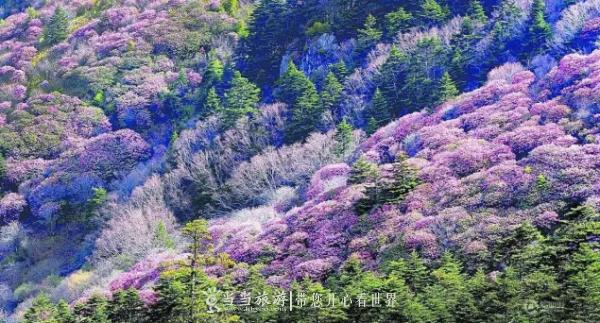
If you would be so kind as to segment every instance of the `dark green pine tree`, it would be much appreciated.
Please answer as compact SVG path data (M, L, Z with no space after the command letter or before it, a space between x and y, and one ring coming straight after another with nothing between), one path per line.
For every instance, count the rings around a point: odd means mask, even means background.
M337 126L335 135L336 145L335 154L341 157L346 156L350 152L352 148L353 136L353 128L345 117Z
M366 115L365 117L368 121L366 130L368 134L371 134L391 120L390 107L387 101L378 87L371 103L369 107L366 111Z
M336 77L338 81L341 80L343 81L349 74L348 70L345 63L344 62L340 60L340 61L332 65L331 66L331 71Z
M153 305L149 314L151 322L167 322L186 323L190 322L190 302L188 289L189 283L189 273L181 270L166 273L161 276L154 289L157 295L157 301Z
M215 281L211 280L200 267L206 264L206 254L211 252L211 237L207 227L207 221L203 219L197 219L186 224L181 232L191 241L188 247L190 254L188 262L178 268L163 272L154 290L157 295L157 302L153 305L149 315L150 321L155 322L191 323L210 322L215 321L208 309L206 303L199 293L215 286Z
M207 242L211 240L211 237L207 227L208 223L205 219L197 219L186 224L182 231L184 235L191 239L191 243L189 247L191 253L190 260L190 276L189 280L190 284L188 291L188 294L193 303L199 298L199 286L203 276L200 269L200 266L203 262L200 256L210 248ZM192 304L190 308L190 317L194 319L201 315L198 311L196 304Z
M58 315L59 313L56 307L45 294L39 294L34 300L32 305L25 313L23 317L23 322L26 323L51 322L58 322Z
M215 89L215 87L211 87L211 89L209 90L205 100L203 112L202 114L205 116L208 116L212 114L217 113L223 112L223 106L221 100L221 99L218 95Z
M542 0L534 0L532 7L531 16L531 24L529 28L529 54L535 54L541 52L546 48L548 39L550 39L552 33L552 29L550 25L546 20L545 13L545 2Z
M45 45L51 46L60 42L66 39L68 35L69 20L67 12L60 6L56 8L54 13L51 17L43 31L43 41Z
M460 93L456 85L450 76L448 72L445 72L442 77L440 84L439 92L438 97L439 95L438 103L442 103L454 98Z
M420 184L420 181L417 176L416 172L412 166L407 163L405 154L401 154L397 158L393 166L393 180L383 188L383 201L387 203L399 203L403 202L407 194L411 192L414 188Z
M401 7L396 10L385 15L385 24L386 38L393 39L399 32L403 32L409 28L413 23L413 17L411 13L406 11L404 8Z
M499 298L497 286L494 281L486 274L484 270L480 268L468 279L467 288L470 294L474 296L474 305L477 310L471 313L471 320L475 322L484 322L498 313L500 313L504 302Z
M485 23L489 20L480 1L476 0L472 0L470 3L469 8L467 12L468 16L473 20L480 23Z
M377 121L374 117L370 117L367 121L366 129L365 130L368 135L371 135L375 133L379 128L379 124Z
M67 302L63 300L60 300L56 306L57 314L56 313L57 321L60 323L74 323L76 322L72 312Z
M74 314L76 322L87 323L109 323L111 322L109 318L107 309L108 303L106 299L102 296L98 295L94 295L84 303L80 303L75 306L74 310Z
M487 70L480 67L482 63L479 57L475 53L475 49L482 37L481 31L484 26L476 23L476 17L468 16L463 19L461 26L461 32L451 39L452 51L450 61L448 65L448 70L456 84L458 89L462 90L466 90L469 84L474 85L473 80L482 80Z
M278 81L275 93L276 98L282 102L288 104L290 110L285 129L285 142L289 144L305 139L309 133L315 130L319 122L323 110L315 86L302 72L298 70L294 63L290 62L287 70Z
M403 94L402 90L407 77L409 57L403 52L399 50L396 46L392 46L389 57L380 69L381 73L377 81L379 88L390 106L390 110L393 116L399 116L404 109L402 105Z
M222 63L217 57L210 59L204 78L204 83L207 84L214 85L222 80L224 72L224 67Z
M132 288L127 290L120 290L114 294L108 304L107 309L109 319L113 322L145 322L147 309L144 303L140 298L137 290Z
M376 165L368 161L361 156L352 166L350 173L349 179L348 180L348 184L352 185L356 184L360 184L374 181L378 175L378 170Z
M434 317L433 321L440 322L464 322L472 318L470 316L476 312L474 297L468 292L466 278L462 271L462 266L447 252L442 257L440 267L434 270L431 275L434 279L433 284L425 290L423 300L427 307L434 309L433 313Z
M370 48L374 46L378 43L381 38L383 34L376 26L376 18L372 15L369 14L366 19L363 28L358 30L357 47L358 51L361 52Z
M260 95L260 89L247 79L243 77L239 71L235 71L232 79L230 88L225 93L223 115L223 119L225 127L233 126L238 119L244 116L256 113Z
M423 23L431 25L435 24L439 24L445 21L449 14L447 9L442 7L436 0L425 0L421 6L420 15L419 13L420 18Z
M417 42L417 47L410 58L406 80L403 84L401 101L406 113L408 113L426 108L432 108L437 102L437 93L439 81L441 77L440 72L448 63L448 56L446 50L442 44L440 39L436 37L432 37L423 39Z
M467 58L463 54L463 49L457 46L454 48L448 69L452 75L457 76L455 83L458 88L464 89L470 75L466 75L465 66L467 62Z
M598 242L593 245L583 245L565 265L565 268L569 275L566 280L564 290L561 301L565 304L566 312L565 317L568 317L575 322L600 322L600 254L598 251Z
M522 10L517 6L513 0L502 0L500 4L497 8L491 33L495 46L492 47L491 51L488 56L490 58L484 63L489 67L496 65L510 57L514 57L515 52L521 54L523 50L527 45L527 41L521 37L523 33L520 30L520 23L524 14Z
M323 105L323 111L332 111L338 104L340 100L343 89L343 85L339 82L337 78L333 72L329 72L326 78L325 83L321 92L321 101Z
M264 0L258 2L257 6L254 10L248 27L249 31L249 35L244 40L242 47L242 56L245 60L245 67L244 71L252 80L261 85L275 80L279 70L281 58L285 53L287 45L298 34L298 26L293 24L286 0Z
M413 251L406 261L406 271L403 276L406 278L407 285L408 285L413 293L419 293L423 292L430 283L429 270L417 252Z

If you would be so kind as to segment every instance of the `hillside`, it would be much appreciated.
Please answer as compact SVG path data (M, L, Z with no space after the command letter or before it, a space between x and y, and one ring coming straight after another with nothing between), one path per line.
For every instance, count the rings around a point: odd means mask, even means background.
M0 130L0 320L34 322L382 322L386 321L451 322L481 321L584 322L600 319L599 222L600 202L600 137L598 100L600 1L583 1L311 1L100 0L5 2L0 8ZM395 296L400 306L340 307L292 306L294 311L241 311L241 292L263 293L274 300L278 294L346 295L355 301L376 293ZM229 305L224 304L227 292L235 296Z

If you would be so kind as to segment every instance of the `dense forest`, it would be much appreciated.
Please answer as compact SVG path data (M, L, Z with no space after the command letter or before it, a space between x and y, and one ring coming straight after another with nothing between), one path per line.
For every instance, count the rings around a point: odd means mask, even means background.
M600 321L600 85L600 0L397 0L385 1L363 0L40 0L0 2L0 322L596 322Z

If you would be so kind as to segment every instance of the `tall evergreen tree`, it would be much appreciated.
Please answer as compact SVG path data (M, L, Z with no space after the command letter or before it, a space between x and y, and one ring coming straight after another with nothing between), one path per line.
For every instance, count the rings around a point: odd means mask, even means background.
M491 34L495 45L489 55L489 60L485 62L487 66L494 66L516 55L520 55L527 43L521 30L521 22L524 15L523 11L517 6L514 0L502 0L496 11L496 15L494 21Z
M373 117L369 117L371 118L368 118L365 130L368 135L371 135L375 133L379 128L379 124L377 120Z
M352 148L351 143L352 145L353 139L353 129L352 127L345 117L337 126L335 135L336 145L336 154L341 157L345 156L349 153Z
M56 306L57 314L56 313L57 321L60 323L74 323L76 322L72 312L67 302L63 300L60 300Z
M343 81L349 74L348 70L345 63L341 60L336 63L332 65L331 66L331 71L336 77L338 81Z
M373 133L379 128L387 123L391 120L390 107L387 101L378 87L371 103L369 107L366 111L365 118L369 121L372 119L376 120L374 124L368 125L367 129L367 133Z
M190 260L189 296L192 301L199 299L198 290L198 278L200 270L200 266L203 260L200 258L201 254L207 251L211 247L209 243L211 236L208 230L208 222L203 219L199 219L190 222L185 225L182 231L184 235L191 239L191 243L189 247L191 253ZM195 303L190 308L190 317L195 323L200 314Z
M488 19L484 9L479 0L471 0L468 11L467 12L470 18L477 22L482 23L486 23Z
M229 15L234 16L236 15L238 10L239 10L239 5L238 0L226 0L222 2L223 8Z
M210 59L208 65L204 78L204 83L214 85L222 80L224 72L224 67L222 63L218 58L214 57L214 58Z
M305 139L308 134L316 129L323 110L314 84L300 71L297 68L293 62L290 62L287 70L278 81L275 93L276 98L289 106L290 110L285 130L285 143L291 143Z
M53 15L52 15L43 32L43 40L46 45L51 46L60 42L66 39L68 35L69 20L67 12L61 7L59 5L55 10Z
M357 47L359 51L363 51L372 47L377 44L381 38L383 34L380 30L377 29L376 24L376 18L372 15L368 15L364 24L363 28L358 30L358 34Z
M332 111L335 106L339 103L343 89L343 85L339 82L337 78L333 72L329 72L326 78L325 83L321 92L321 101L323 105L323 111Z
M348 182L350 185L359 184L366 183L364 182L374 181L378 175L378 170L376 165L368 161L361 156L352 166L349 177Z
M410 287L413 292L418 293L424 291L427 286L430 282L429 270L422 259L421 259L416 251L413 251L408 258L406 262L406 271L403 277L406 277L407 283Z
M93 295L84 303L80 303L75 306L74 310L75 318L76 322L87 323L109 323L111 322L108 316L107 307L107 301L105 297L98 295Z
M529 29L529 53L532 54L538 53L542 51L546 48L546 43L550 38L552 34L552 29L550 25L546 20L545 9L545 2L542 0L534 0L532 7L531 16L531 23Z
M448 56L446 50L438 37L429 37L421 40L417 42L417 47L410 57L407 69L407 75L402 87L401 105L405 108L405 112L410 112L433 107L437 101L437 97L438 83L441 78L441 72L448 63Z
M402 103L403 95L402 90L407 77L409 57L403 52L399 50L396 46L392 46L389 57L380 69L381 73L377 81L379 88L381 91L390 107L393 116L401 115L400 113L403 109Z
M255 82L260 85L274 81L277 77L280 66L281 57L285 54L286 47L294 38L298 33L298 26L293 24L286 0L261 0L253 11L248 28L250 33L244 40L242 47L242 56L244 63L242 68L246 74Z
M109 302L107 308L108 316L111 322L145 322L147 309L140 298L137 290L132 288L127 290L120 290L113 294L112 298Z
M381 195L382 202L389 203L399 203L403 202L407 194L411 192L420 182L414 169L414 168L407 163L405 154L402 154L397 157L393 167L393 177L392 181L383 185L383 191Z
M393 39L398 33L406 30L412 25L413 21L413 17L411 13L406 11L404 8L401 7L396 10L385 15L385 25L386 37L389 39Z
M454 98L460 93L456 85L450 76L448 72L445 72L442 77L440 82L439 95L438 103L442 103Z
M55 323L59 323L58 318L58 312L56 307L45 294L40 294L34 299L33 303L29 309L28 308L23 317L23 323L36 323L40 322Z
M420 17L423 22L427 24L439 24L445 21L448 15L447 9L442 7L436 0L424 0L421 6Z
M211 87L206 97L204 105L203 114L203 115L207 116L212 114L214 113L223 112L223 106L220 98L217 93L215 89L215 87Z
M424 301L427 306L433 309L434 321L439 322L448 322L450 321L463 322L471 319L471 314L475 312L474 305L474 300L467 288L466 277L463 275L461 265L452 257L450 253L444 253L441 260L441 266L433 271L431 275L434 279L434 283L425 290L424 296Z
M260 89L247 79L242 76L239 71L235 71L233 76L230 88L225 93L223 116L224 123L226 127L232 126L238 118L251 114L256 113L258 102L259 104Z

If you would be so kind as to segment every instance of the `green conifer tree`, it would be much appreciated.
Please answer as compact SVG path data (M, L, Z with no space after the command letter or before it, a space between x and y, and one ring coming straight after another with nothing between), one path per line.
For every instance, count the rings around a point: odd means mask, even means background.
M204 105L203 113L201 113L205 116L208 116L215 113L219 113L223 112L223 106L221 100L216 91L215 87L211 87L206 97Z
M222 63L217 57L210 59L208 65L207 70L204 77L204 82L207 84L214 85L222 80L224 72L224 67Z
M76 322L72 312L67 302L63 300L60 300L56 306L56 315L58 323L74 323Z
M90 297L85 303L80 303L75 306L74 311L75 318L76 322L87 323L109 323L111 322L109 318L107 309L108 303L105 297L95 294Z
M57 322L57 316L58 312L56 307L45 294L39 294L34 300L32 305L25 313L23 317L23 322L26 323L51 322Z
M385 98L379 88L377 88L374 95L373 99L369 107L366 111L366 119L370 121L372 117L377 123L368 127L368 133L372 133L379 128L387 123L391 120L390 106ZM370 127L375 126L375 129Z
M365 130L368 135L371 135L375 133L379 128L379 124L375 118L374 117L370 117L367 122L366 128Z
M384 185L382 196L383 202L390 203L399 203L403 202L407 194L411 192L420 182L414 169L414 168L407 163L405 154L402 154L397 157L393 167L393 180L388 184Z
M285 0L264 0L259 2L253 12L248 26L249 32L248 37L244 38L244 42L242 55L248 59L245 72L252 80L261 85L273 81L277 77L280 66L281 58L285 53L287 45L298 34L298 26L291 23L291 16L289 9Z
M190 300L195 303L199 299L198 288L199 283L197 278L202 276L200 266L204 260L199 257L212 247L208 242L212 239L208 229L208 222L203 219L197 219L186 224L181 232L192 241L189 247L191 252L190 259L190 267L189 290L188 292ZM190 317L194 323L198 321L201 314L197 305L193 303L190 307Z
M546 47L547 40L551 37L552 33L552 29L550 25L546 20L545 13L545 2L542 0L534 0L532 7L531 16L531 24L529 30L529 52L533 54L543 51Z
M159 222L155 230L155 235L154 237L156 241L160 246L165 248L172 249L176 246L166 227L163 221Z
M448 72L445 72L442 77L440 84L439 92L438 97L439 95L438 103L442 103L454 98L460 93L456 85L450 76Z
M424 291L427 286L430 282L429 270L417 252L413 251L406 261L406 271L403 277L406 277L407 283L413 292L418 293Z
M375 180L377 176L378 171L376 165L368 161L361 156L352 166L349 177L348 182L349 185L359 184Z
M486 23L488 19L483 7L480 1L478 0L472 0L470 3L467 13L471 19L480 23Z
M372 47L377 44L381 38L383 34L380 30L377 29L376 24L376 18L372 15L369 14L367 17L363 28L358 30L358 36L357 43L358 41L357 47L359 51L362 51Z
M60 42L66 39L68 35L69 20L67 12L61 7L59 5L55 10L53 14L47 24L43 32L43 36L44 44L51 46Z
M300 140L304 140L309 133L315 130L319 122L323 109L318 94L314 85L302 72L298 70L294 63L290 62L287 70L277 82L277 88L274 93L277 99L287 104L291 110L287 122L285 130L285 142L289 144Z
M388 39L392 39L400 32L407 30L413 23L413 17L411 13L406 11L404 8L401 7L396 10L385 15L385 26L386 36Z
M379 88L390 106L389 110L393 112L392 115L400 115L403 109L402 102L404 93L403 92L403 88L406 81L408 70L409 57L395 46L392 46L389 57L380 69L381 73L378 79Z
M331 71L336 77L338 81L341 80L343 81L349 74L348 70L345 63L344 62L340 60L340 61L332 65L331 66Z
M336 155L341 157L346 156L350 152L352 148L353 136L353 128L345 117L337 126L335 135L336 145Z
M225 93L223 115L223 119L225 127L233 126L239 118L247 115L256 113L260 94L260 89L255 85L241 75L240 71L235 71L231 82L231 86Z
M113 322L145 322L147 309L140 297L138 291L135 289L131 288L127 290L120 290L113 294L112 297L107 306L107 311L109 319Z
M329 72L326 78L321 95L321 99L323 106L323 111L332 111L334 107L338 104L343 90L343 85L339 82L337 78L333 72Z
M448 15L447 9L442 7L436 0L426 0L422 3L420 13L420 17L423 22L427 24L439 24L445 21Z

